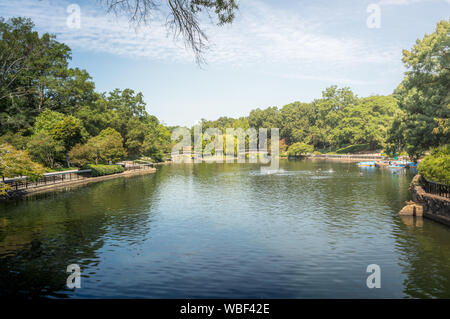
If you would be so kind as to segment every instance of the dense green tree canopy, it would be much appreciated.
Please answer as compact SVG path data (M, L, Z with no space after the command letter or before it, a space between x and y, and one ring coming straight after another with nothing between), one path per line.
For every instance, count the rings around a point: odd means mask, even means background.
M396 119L391 130L390 147L394 152L405 148L410 156L417 158L431 147L448 144L450 140L449 124L450 108L450 21L441 21L437 25L434 33L427 35L422 39L417 41L412 50L403 50L403 61L407 69L404 79L395 91L395 95L403 112L401 116Z
M61 156L57 156L62 152L66 155L73 146L78 143L86 141L88 135L82 124L81 120L71 115L67 115L46 109L36 119L33 129L33 135L29 144L29 146L34 158L46 165L52 164L51 168ZM44 152L44 146L47 154L53 154L52 158L47 161L42 161L42 156L39 156L39 152Z
M68 68L68 63L71 58L71 51L68 46L57 41L54 35L45 33L40 36L34 29L34 25L30 19L18 18L13 18L7 21L0 17L0 134L10 131L15 132L30 129L34 123L35 118L46 109L72 114L81 103L91 103L94 98L94 84L90 80L89 74L84 70Z
M65 149L64 144L60 141L55 140L51 135L38 133L31 136L27 145L27 149L32 159L44 165L49 168L55 168L59 163L63 163L65 159Z
M77 144L70 150L68 155L71 165L82 168L87 166L87 165L96 161L98 162L98 155L97 149L90 145L86 144Z
M335 150L352 145L361 144L368 145L366 150L378 150L385 147L388 131L394 120L401 112L398 107L395 99L391 96L372 96L365 98L359 98L348 87L340 88L332 86L323 90L322 97L309 103L293 102L280 108L274 107L263 109L259 108L251 111L248 117L244 117L237 119L222 117L214 121L201 120L203 130L212 127L220 128L224 134L227 127L237 128L241 126L245 129L252 127L256 129L265 128L280 128L280 137L288 145L300 142L312 145L318 149Z
M144 156L161 161L172 145L170 129L161 124L157 118L149 114L142 93L127 89L115 89L110 92L97 92L88 71L69 67L72 52L68 46L57 41L54 35L37 33L31 20L22 18L0 19L0 142L10 144L21 150L27 149L32 159L50 167L68 165L68 158L74 158L78 163L93 161L114 161L124 158L136 159ZM435 32L418 41L410 51L404 51L403 61L408 70L393 96L379 96L359 97L347 87L330 86L323 91L321 97L309 103L295 102L283 106L253 109L248 115L239 118L221 117L213 121L201 120L203 132L211 128L218 128L225 135L227 128L268 128L279 128L284 149L293 145L325 151L357 150L362 151L387 149L398 152L405 148L412 157L417 157L432 147L448 144L449 139L450 75L449 41L450 23L442 20L438 25ZM214 9L222 22L232 21L234 1L168 1L173 4L191 4L190 10ZM203 147L216 138L211 136L202 141ZM249 148L249 137L245 136L245 145Z
M290 144L301 141L306 141L310 142L309 137L310 139L309 133L311 129L314 124L315 116L313 105L309 103L295 102L284 106L280 109L282 125L280 131L281 136L284 138L287 144Z
M14 18L7 20L0 18L0 141L10 143L21 149L28 148L33 159L47 166L52 167L68 164L67 155L75 145L84 143L91 137L97 137L102 131L111 128L120 134L125 152L132 158L138 158L142 155L163 158L162 154L169 151L170 141L170 132L157 118L148 114L142 93L127 89L116 89L109 92L95 92L95 86L88 72L77 68L68 68L71 57L71 51L69 47L57 41L54 35L45 33L40 35L35 30L31 20L22 18Z
M384 148L388 130L391 126L393 121L399 112L396 101L392 96L371 96L371 97L360 99L356 104L352 104L348 106L343 110L338 123L332 130L332 138L335 144L340 145L370 144L370 149Z
M261 128L268 128L266 129L275 128L280 128L282 123L282 119L279 111L277 107L269 107L263 110L259 108L251 111L248 117L248 122L250 126L258 129Z
M102 162L107 163L112 162L116 162L122 159L126 156L126 152L123 146L123 139L120 133L112 128L108 128L102 131L101 131L99 135L90 139L87 143L88 146L92 148L95 152L95 163Z

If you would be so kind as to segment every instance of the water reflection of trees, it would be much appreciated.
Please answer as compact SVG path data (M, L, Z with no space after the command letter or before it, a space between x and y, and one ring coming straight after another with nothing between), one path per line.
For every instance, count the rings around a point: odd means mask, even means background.
M2 203L0 209L0 295L9 296L13 295L33 298L46 296L67 297L71 292L65 287L67 277L66 266L73 263L79 264L82 269L95 268L100 261L98 250L104 246L106 240L127 244L147 238L150 230L151 208L154 203L153 196L162 176L161 174L116 179L88 185L68 191L38 195L39 199L31 197L21 201Z
M393 223L392 232L396 242L396 250L400 257L399 264L406 278L403 284L404 288L404 293L407 297L418 298L429 298L433 297L444 298L450 298L450 231L447 227L421 217L403 216L398 216L398 212L410 198L409 188L414 172L408 171L401 171L393 174L388 170L381 170L377 179L375 191L377 197L384 201L385 205L391 208L393 214L390 217ZM392 175L391 179L381 178L385 175Z
M395 232L396 244L396 249L400 255L399 264L407 278L403 282L405 295L414 298L450 298L450 229L447 227L429 220L415 217L406 216L394 220L399 229Z
M450 298L450 229L427 219L411 218L401 219L397 213L410 197L408 190L413 173L405 171L394 174L388 169L363 170L363 177L359 176L359 167L333 164L334 173L329 178L326 172L327 168L325 163L317 163L315 167L307 163L289 163L286 169L304 171L311 171L311 174L301 173L283 178L251 178L251 193L258 203L269 205L275 202L279 210L267 212L276 215L280 210L285 215L294 212L308 219L316 218L321 220L315 227L317 232L322 231L330 241L357 236L365 239L366 235L383 236L392 234L395 241L392 249L396 252L392 257L400 256L399 263L406 278L403 283L403 291L406 296L416 298L431 297ZM282 194L287 203L277 203L277 193ZM365 247L353 247L360 250ZM371 221L375 223L371 228ZM377 229L381 225L387 226ZM361 231L371 232L365 234ZM310 210L314 214L308 214Z

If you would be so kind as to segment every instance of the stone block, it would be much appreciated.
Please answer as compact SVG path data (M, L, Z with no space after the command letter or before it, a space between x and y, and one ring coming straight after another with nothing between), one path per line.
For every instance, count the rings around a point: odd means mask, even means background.
M408 216L423 216L423 209L422 205L416 204L412 204L408 202L406 206L405 206L400 210L399 215Z

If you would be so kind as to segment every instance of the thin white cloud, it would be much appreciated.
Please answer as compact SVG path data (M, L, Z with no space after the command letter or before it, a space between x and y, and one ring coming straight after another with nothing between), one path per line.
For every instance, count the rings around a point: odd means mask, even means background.
M266 75L279 77L289 79L304 80L308 80L324 82L329 83L338 83L341 85L370 85L379 84L379 82L377 81L359 80L336 76L329 76L321 74L322 75L305 75L298 73L300 72L284 73L279 74L275 73L261 72L261 73Z
M399 48L383 48L372 46L361 39L348 36L335 37L320 33L320 24L307 22L295 12L277 9L255 0L248 0L241 3L240 13L233 25L220 28L212 25L207 25L207 33L212 41L212 47L207 56L208 63L231 63L236 66L260 63L289 63L306 66L315 64L350 65L361 63L373 63L380 64L399 59ZM40 31L56 33L58 39L73 48L90 51L135 57L144 57L160 60L193 62L193 55L185 49L182 41L175 41L168 35L164 24L165 16L161 13L157 15L149 27L136 30L130 27L126 19L106 15L104 11L97 7L81 6L81 29L70 29L65 22L68 16L66 9L70 2L40 1L32 0L12 1L0 4L0 10L3 16L26 16L31 17ZM422 1L420 0L397 0L401 1ZM380 0L385 2L394 0Z
M398 58L396 49L376 48L372 47L363 40L347 36L338 37L325 35L319 32L320 23L307 21L296 12L288 12L284 10L279 10L257 1L247 1L241 11L243 12L232 28L218 30L214 30L212 38L217 43L214 55L219 60L226 59L233 59L233 62L240 62L251 63L257 61L302 63L302 64L326 62L336 64L376 63L382 63Z
M26 0L24 1L12 1L0 4L0 9L3 16L24 16L32 18L38 29L43 32L55 33L58 40L67 44L71 47L87 51L104 52L120 55L139 57L146 57L158 59L186 59L190 58L189 54L179 48L180 44L175 43L169 38L160 18L153 22L150 27L140 29L140 30L130 27L126 19L107 15L100 9L86 6L81 7L81 29L70 28L66 23L69 14L65 11L70 2L65 2Z
M430 2L445 2L450 3L450 0L380 0L378 3L378 4L387 6L390 5L409 5L417 3Z

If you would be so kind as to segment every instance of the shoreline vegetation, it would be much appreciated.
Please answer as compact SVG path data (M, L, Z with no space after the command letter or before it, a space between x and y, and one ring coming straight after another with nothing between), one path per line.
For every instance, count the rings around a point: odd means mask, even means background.
M89 167L92 171L86 175L86 170L65 170L48 173L44 175L51 179L43 184L42 180L33 182L26 177L18 179L22 181L20 189L11 188L7 194L0 195L0 200L7 200L20 198L35 194L57 191L75 186L80 186L112 179L116 178L136 176L136 175L151 174L156 172L155 166L167 165L174 163L171 161L166 161L144 166L139 164L131 166L111 165L90 165ZM280 156L280 159L289 160L303 159L314 160L323 160L321 161L331 160L335 162L358 162L362 159L378 159L380 155L363 154L365 155L348 155L344 157L337 158L336 155L330 155L331 157L325 155L319 156L315 155L296 157L284 157ZM50 176L58 176L58 174L71 175L77 175L76 178L65 178L52 180ZM216 163L218 159L217 156L209 159L203 159L200 163ZM181 162L184 164L196 164L192 157L191 160ZM231 163L237 163L238 158L234 157ZM223 157L221 163L226 164L227 160ZM28 185L24 186L26 180L29 180ZM115 169L119 167L122 169Z
M49 180L48 184L40 185L35 185L31 182L29 186L18 190L12 189L7 195L1 196L0 194L0 200L16 199L35 194L57 191L63 189L67 189L73 186L80 186L112 179L117 178L134 176L148 174L152 174L156 172L156 168L148 166L128 170L117 170L108 174L98 175L98 173L94 173L89 176L84 175L75 179L69 179L53 181ZM163 162L158 164L161 165L167 164L169 162ZM78 174L79 175L76 171L70 174Z
M62 167L84 169L92 165L105 165L127 160L157 163L164 161L164 157L178 141L172 134L182 126L167 127L148 111L141 93L128 88L102 92L96 91L94 82L86 70L68 67L72 52L66 44L57 41L55 35L46 33L38 34L31 19L17 17L6 20L0 17L0 50L11 54L0 56L1 73L0 90L0 195L6 195L10 190L4 179L27 175L32 181L41 178L46 171L59 171ZM419 166L419 172L431 180L447 183L450 178L449 129L450 74L449 61L449 47L450 21L443 20L437 23L435 31L417 40L412 49L403 51L403 60L406 70L404 78L391 95L359 97L348 87L331 86L323 90L321 97L307 103L298 101L279 107L256 108L240 118L221 117L216 120L203 120L187 130L194 132L201 126L201 151L218 144L223 137L222 145L227 145L227 139L232 139L236 148L237 135L219 137L213 131L219 130L225 133L227 128L248 129L279 128L280 138L279 142L280 154L287 157L305 156L349 161L363 153L378 153L396 159L400 156L407 156L415 163L428 154ZM249 141L246 135L245 146L249 150ZM266 151L271 152L269 143ZM108 171L114 168L103 168Z
M67 170L53 171L42 176L50 178L48 182L43 183L42 181L34 180L25 177L17 178L21 185L20 189L11 188L7 194L0 195L0 200L5 200L23 197L33 194L46 192L57 191L75 185L79 186L94 182L98 182L115 178L128 177L138 175L156 173L156 166L171 164L173 161L167 161L143 165L130 162L121 165L88 165L86 170ZM301 159L316 160L331 160L337 162L358 162L363 159L370 160L377 160L383 157L378 154L328 155L327 154L317 155L307 155L294 157L288 156L279 156L280 159L291 160ZM221 158L215 157L205 159L201 159L201 163L216 163ZM63 178L59 177L56 181L51 179L52 176L57 176L61 174L68 176L78 175L75 179L69 178ZM196 164L192 157L182 162L185 164ZM238 163L238 157L232 157L232 163ZM225 157L222 157L221 163L229 163ZM91 171L88 175L84 174L89 170ZM6 181L16 180L14 179L8 179ZM248 163L248 158L245 162ZM25 187L25 183L28 183Z

